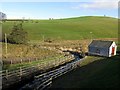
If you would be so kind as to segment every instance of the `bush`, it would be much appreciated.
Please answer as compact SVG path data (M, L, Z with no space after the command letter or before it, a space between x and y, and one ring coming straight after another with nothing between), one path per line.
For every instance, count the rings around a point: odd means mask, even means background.
M15 24L12 29L12 31L8 36L8 42L14 44L26 44L28 40L27 38L28 34L27 32L23 30L22 23L18 24Z

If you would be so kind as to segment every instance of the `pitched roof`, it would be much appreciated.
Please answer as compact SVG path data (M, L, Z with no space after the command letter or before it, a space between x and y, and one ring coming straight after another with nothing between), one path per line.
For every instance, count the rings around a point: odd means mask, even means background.
M90 43L89 47L96 47L105 48L109 48L113 42L114 41L108 41L98 40L94 40Z

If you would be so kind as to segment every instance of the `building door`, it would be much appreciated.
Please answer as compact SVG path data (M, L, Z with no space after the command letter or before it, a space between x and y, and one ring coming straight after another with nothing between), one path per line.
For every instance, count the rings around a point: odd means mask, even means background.
M112 47L112 53L110 54L114 55L115 49L115 47Z

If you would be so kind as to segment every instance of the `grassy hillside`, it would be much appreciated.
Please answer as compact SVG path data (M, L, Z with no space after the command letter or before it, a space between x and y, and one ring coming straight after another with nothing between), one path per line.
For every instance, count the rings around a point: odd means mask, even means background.
M119 61L120 57L118 56L117 56L110 58L94 57L90 57L90 56L88 57L83 61L82 62L80 65L80 67L75 70L72 71L60 77L54 81L53 80L52 88L116 88L120 87L119 84L120 84L119 79L119 75L120 75L119 71L119 67L120 63Z
M118 23L116 18L104 17L86 16L88 17L82 17L72 18L64 19L46 20L34 20L33 22L31 21L26 21L23 23L24 29L24 30L28 31L29 35L29 39L32 40L42 40L44 36L45 40L46 38L50 38L56 40L60 39L69 40L73 40L86 39L91 38L91 34L93 38L116 38L118 33L117 32L118 28L117 27ZM3 32L5 32L9 33L11 31L12 25L15 23L12 21L7 22L3 23L2 28L3 28ZM92 34L89 33L92 32Z

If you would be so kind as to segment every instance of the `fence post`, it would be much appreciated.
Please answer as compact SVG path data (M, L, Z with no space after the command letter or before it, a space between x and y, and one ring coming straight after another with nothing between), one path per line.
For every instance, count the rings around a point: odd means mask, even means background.
M22 68L20 66L20 80L22 76Z
M30 57L29 59L29 64L30 62Z
M35 57L36 61L38 60L37 56L36 59Z
M52 61L47 62L49 63L49 68L53 65L51 64L52 62Z
M10 63L12 66L12 59Z
M37 65L38 68L40 68L39 62Z
M47 62L46 67L47 65L47 69L49 69L49 62Z
M46 70L46 62L44 62L44 67Z
M64 59L63 57L61 62L63 65L64 61L65 57Z
M54 61L54 68L56 65L56 58Z
M57 66L59 66L59 58L57 58Z
M63 63L67 62L67 56L65 56L64 60L63 58Z
M42 69L46 68L45 67L45 63L44 65L45 62L43 62L42 65Z
M23 60L21 58L21 64Z
M59 65L60 65L61 59L59 57L58 63L59 61Z
M50 79L51 84L50 85L51 88L52 84L52 76Z
M6 70L6 79L8 79L8 70Z
M42 63L40 63L40 69L42 69Z

